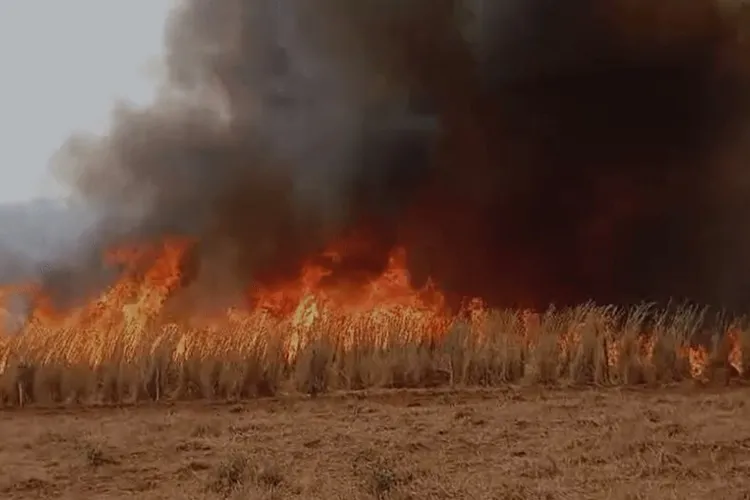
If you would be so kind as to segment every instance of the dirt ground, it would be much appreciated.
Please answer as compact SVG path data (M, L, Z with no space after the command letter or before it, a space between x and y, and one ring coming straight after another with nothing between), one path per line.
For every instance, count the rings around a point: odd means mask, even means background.
M660 390L630 389L547 390L536 388L511 388L482 391L413 391L267 399L236 404L180 403L110 408L17 409L0 413L0 497L11 499L41 498L244 499L366 499L370 498L417 499L443 498L480 499L750 499L750 391L742 388L706 389L680 387Z

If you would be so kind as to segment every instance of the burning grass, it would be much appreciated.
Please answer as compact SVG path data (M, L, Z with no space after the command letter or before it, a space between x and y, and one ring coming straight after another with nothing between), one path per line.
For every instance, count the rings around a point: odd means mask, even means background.
M473 313L447 323L443 333L436 336L434 317L428 322L408 308L351 316L321 315L306 323L294 319L274 320L260 313L240 317L228 329L163 327L158 329L92 331L71 329L54 332L38 329L2 339L3 372L0 376L0 399L3 405L78 403L118 403L145 400L199 399L234 400L292 392L315 394L338 390L353 391L374 388L401 388L495 386L506 384L615 385L660 384L690 380L728 382L731 378L748 376L750 331L733 322L731 327L704 331L705 313L699 309L684 307L670 313L655 314L647 305L626 310L589 304L570 309L549 311L544 314L476 309ZM695 342L698 336L712 339L706 345Z
M353 391L374 388L466 387L525 383L623 385L719 380L750 375L750 330L743 321L708 321L705 309L681 306L662 313L645 304L626 310L589 304L537 314L528 311L492 310L478 300L466 301L462 310L452 313L443 294L428 280L420 289L413 286L407 269L405 251L396 248L382 274L354 282L336 275L336 263L344 250L328 249L328 265L312 258L295 280L250 288L242 306L212 313L177 306L184 286L182 261L191 242L171 238L160 245L114 250L105 257L124 266L121 276L99 295L61 311L41 289L27 284L3 289L4 294L32 293L34 306L19 330L0 332L0 402L6 406L33 403L109 403L172 399L239 399L293 392L316 394L335 390Z

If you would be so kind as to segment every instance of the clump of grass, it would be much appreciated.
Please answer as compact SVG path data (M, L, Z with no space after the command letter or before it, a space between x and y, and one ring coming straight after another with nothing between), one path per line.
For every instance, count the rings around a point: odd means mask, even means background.
M96 443L86 443L83 447L84 454L86 462L90 467L96 468L108 465L115 465L119 463L117 459L108 454L100 444Z
M648 338L644 336L644 324L651 311L649 304L633 309L626 314L621 322L622 326L619 332L619 339L614 339L617 346L615 353L616 357L614 361L615 373L614 378L616 383L627 385L638 385L646 382L647 356L644 343Z
M260 486L265 488L272 489L280 487L285 482L285 477L282 468L276 464L270 463L266 463L256 469L253 474L254 481Z
M404 476L398 473L394 464L386 458L371 450L364 450L356 456L352 465L355 475L361 479L365 490L374 497L379 499L386 498L393 493L396 488L410 480L410 476Z
M651 363L653 381L662 383L677 382L687 379L691 377L691 371L688 354L691 341L705 319L706 310L694 307L680 307L672 314L662 313L656 323L653 335L654 342Z
M221 436L221 430L218 426L203 423L201 424L197 424L193 429L191 433L191 437L198 438L215 438Z
M577 312L570 337L575 343L572 347L573 354L571 359L569 377L571 381L577 384L607 384L610 380L609 372L610 364L608 357L608 337L613 314L611 309L603 309L599 310L592 307L587 307Z
M336 349L330 339L319 334L301 349L295 365L294 378L295 388L300 392L314 396L327 391L333 384L335 375L332 371L332 366Z
M217 465L208 485L208 490L226 497L243 489L246 485L251 484L264 490L272 491L280 487L286 481L282 468L273 462L266 462L259 464L254 464L248 456L240 452L233 452L224 460Z
M249 460L246 455L239 453L233 453L219 464L208 486L209 490L224 496L228 496L241 487L247 480L249 476Z

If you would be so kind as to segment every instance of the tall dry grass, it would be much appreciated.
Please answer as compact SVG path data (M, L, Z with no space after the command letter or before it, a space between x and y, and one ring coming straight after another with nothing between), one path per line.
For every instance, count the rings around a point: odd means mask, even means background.
M540 315L511 311L485 311L470 318L456 319L435 334L436 325L408 315L395 315L384 321L331 318L300 326L287 323L238 323L226 330L164 328L132 330L50 332L40 329L0 340L0 405L82 403L125 403L146 400L200 399L235 400L293 392L316 394L338 390L356 391L371 388L402 388L496 386L506 384L599 385L603 386L671 383L688 380L727 383L731 378L750 376L750 327L744 321L707 318L705 310L685 306L659 312L646 305L625 310L588 304L574 308L548 311Z

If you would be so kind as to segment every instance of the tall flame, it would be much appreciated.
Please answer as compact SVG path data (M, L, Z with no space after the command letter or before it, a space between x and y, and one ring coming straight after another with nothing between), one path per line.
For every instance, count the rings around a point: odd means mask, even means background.
M441 291L429 280L420 289L413 286L407 269L406 252L403 248L393 249L384 270L367 281L331 280L333 268L312 259L303 266L297 278L265 286L253 285L247 291L245 301L217 314L182 310L177 315L165 313L170 300L179 295L183 281L181 264L193 244L188 238L171 237L156 244L123 246L110 251L103 257L106 263L123 269L116 281L98 296L77 306L59 309L41 287L30 284L0 288L0 299L6 304L10 297L23 294L32 298L33 309L19 331L6 328L0 335L0 361L13 351L20 352L38 362L85 363L96 366L114 358L133 361L145 353L153 354L168 337L178 348L171 354L176 358L240 355L259 342L272 342L275 334L284 330L287 356L292 359L304 343L323 334L345 348L364 338L381 347L395 338L405 341L439 340L449 332L458 319L471 330L475 343L484 341L492 314L479 299L470 299L456 315L451 312ZM688 360L693 377L702 377L711 361L706 348L685 346L684 357ZM540 314L523 312L521 341L528 345L540 342ZM561 355L570 355L584 335L577 326L561 334L557 344ZM738 371L742 371L739 332L732 329L726 337L729 361ZM654 338L642 338L640 349L646 358L654 356ZM609 345L608 362L616 365L623 343ZM323 254L334 264L342 258L341 249L333 246ZM7 319L12 314L4 308L1 315Z

